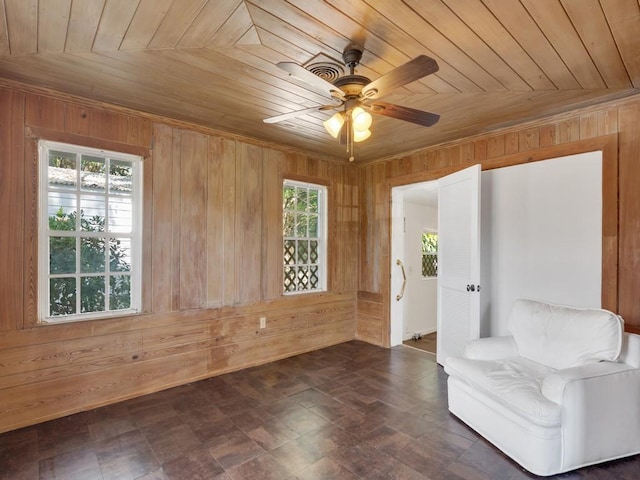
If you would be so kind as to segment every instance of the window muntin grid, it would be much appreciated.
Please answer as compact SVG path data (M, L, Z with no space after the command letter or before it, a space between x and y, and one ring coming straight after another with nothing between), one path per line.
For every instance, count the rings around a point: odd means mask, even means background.
M283 186L283 290L285 294L326 290L326 275L325 271L326 253L326 187L314 184L285 180Z
M54 142L39 141L40 182L39 277L39 316L41 321L54 322L86 319L139 312L140 308L141 289L142 159L138 156Z

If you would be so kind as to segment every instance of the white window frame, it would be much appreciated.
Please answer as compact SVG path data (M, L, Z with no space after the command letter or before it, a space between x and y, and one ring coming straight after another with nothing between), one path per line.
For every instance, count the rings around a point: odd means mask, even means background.
M143 157L136 155L52 141L40 140L38 143L39 161L39 220L38 243L38 317L40 323L61 323L135 314L141 312L142 240L143 210ZM130 308L124 309L80 313L81 294L76 297L76 313L63 315L50 315L50 263L49 238L60 236L60 231L49 231L49 208L48 201L49 193L57 190L50 186L48 176L49 150L55 150L77 155L79 163L80 155L88 155L102 157L108 162L115 160L131 162L133 167L132 178L132 229L131 233L111 232L108 227L99 236L108 239L113 237L130 239L131 244L130 255L131 259L130 282ZM78 179L75 189L64 189L65 193L74 192L78 201L83 193ZM77 268L75 273L63 276L76 278L76 287L83 274ZM108 305L109 287L107 281L105 296L105 309ZM105 275L109 275L109 261L105 261ZM75 234L69 235L75 238L82 237L77 229ZM105 186L104 197L112 197ZM76 249L76 263L80 254ZM91 196L97 195L92 191ZM78 203L76 210L80 209ZM78 173L80 167L78 162Z
M318 237L313 237L283 236L282 251L282 262L283 266L282 287L283 295L294 295L314 293L327 291L327 237L328 213L327 204L328 190L325 185L316 184L288 179L283 179L282 193L287 186L311 189L318 191ZM284 279L284 270L286 266L284 262L284 245L287 240L306 240L318 240L318 287L311 289L307 289L288 291L285 288ZM283 204L282 215L284 224L284 216L286 211ZM299 266L305 264L295 262L294 266Z

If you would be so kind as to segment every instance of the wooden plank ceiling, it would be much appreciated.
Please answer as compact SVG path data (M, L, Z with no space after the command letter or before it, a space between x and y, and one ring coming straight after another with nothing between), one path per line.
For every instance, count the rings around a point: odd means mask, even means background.
M352 40L364 45L365 53L356 72L373 80L422 53L437 60L439 72L395 90L381 100L440 114L442 119L433 127L423 127L391 118L375 116L371 137L356 148L358 162L382 158L570 109L638 93L640 86L640 8L638 0L137 0L0 0L0 77L57 90L323 154L346 158L344 147L326 133L321 123L332 112L317 112L274 124L264 124L263 118L332 102L325 95L275 66L283 60L304 65L336 60L340 64L343 48Z

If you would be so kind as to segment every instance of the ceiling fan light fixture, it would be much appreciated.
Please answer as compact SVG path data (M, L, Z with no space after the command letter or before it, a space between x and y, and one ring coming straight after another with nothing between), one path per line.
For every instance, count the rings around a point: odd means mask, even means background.
M344 114L341 112L337 112L331 117L327 120L323 122L323 124L328 133L334 138L337 138L339 134L341 129L345 122Z
M353 140L357 143L365 140L370 137L371 133L372 132L368 129L364 130L354 130Z
M372 116L361 107L355 107L352 111L353 128L355 132L363 132L368 131L372 123Z

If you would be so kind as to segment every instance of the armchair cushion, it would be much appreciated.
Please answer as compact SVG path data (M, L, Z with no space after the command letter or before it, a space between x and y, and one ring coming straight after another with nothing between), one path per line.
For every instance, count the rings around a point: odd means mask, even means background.
M519 415L524 421L545 427L559 425L561 417L561 405L550 400L541 394L541 386L545 377L554 371L550 368L532 361L519 357L515 357L499 360L476 360L459 357L449 357L446 364L445 371L451 376L465 382L473 388L482 391L491 396L507 410Z
M586 309L549 304L531 300L520 299L515 301L509 319L509 329L517 346L519 355L555 369L564 369L598 361L616 361L621 353L623 334L623 323L621 317L609 311L600 309Z

